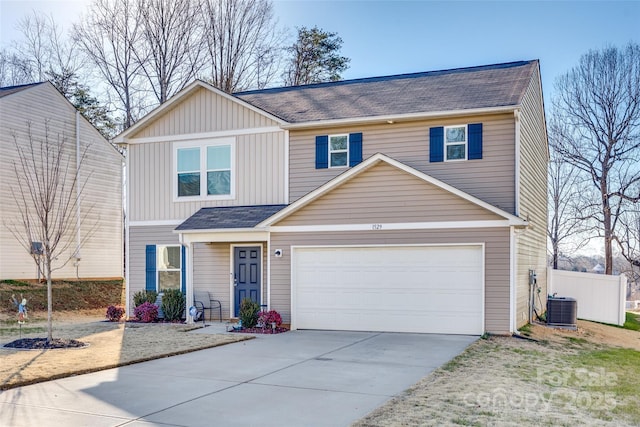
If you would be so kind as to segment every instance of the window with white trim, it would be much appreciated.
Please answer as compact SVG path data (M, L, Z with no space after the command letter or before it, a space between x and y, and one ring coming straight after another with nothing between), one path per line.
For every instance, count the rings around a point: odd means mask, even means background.
M329 167L344 167L348 166L349 162L349 137L346 133L342 135L329 135Z
M174 169L175 173L174 190L175 200L214 199L228 199L233 198L234 188L234 155L235 141L232 137L223 139L204 141L188 141L174 144Z
M181 255L181 245L156 245L157 289L159 293L170 289L181 289L182 264Z
M444 129L444 147L445 161L466 160L467 158L467 125L462 125L460 126L446 126Z

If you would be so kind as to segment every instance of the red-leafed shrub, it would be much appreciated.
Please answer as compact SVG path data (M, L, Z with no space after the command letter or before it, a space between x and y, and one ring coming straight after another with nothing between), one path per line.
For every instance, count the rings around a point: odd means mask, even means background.
M277 328L282 324L282 317L276 310L272 310L267 312L264 311L259 313L258 323L264 325L264 327L271 327L272 323L275 323Z
M107 308L106 317L109 321L114 322L118 322L123 316L125 312L124 308L112 305Z
M134 315L140 322L149 323L157 320L158 314L158 307L154 304L148 302L144 302L144 303L134 308Z

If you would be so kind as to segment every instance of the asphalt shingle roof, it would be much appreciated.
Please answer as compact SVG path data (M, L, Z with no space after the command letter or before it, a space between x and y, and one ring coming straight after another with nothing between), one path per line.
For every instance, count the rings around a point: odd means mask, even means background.
M261 222L287 206L288 205L259 205L257 206L246 206L216 207L202 208L177 227L176 230L196 230L246 228L250 228L254 227Z
M236 93L237 97L290 123L297 123L327 120L409 114L519 105L539 61L533 60L466 68L342 81L301 86L286 87Z

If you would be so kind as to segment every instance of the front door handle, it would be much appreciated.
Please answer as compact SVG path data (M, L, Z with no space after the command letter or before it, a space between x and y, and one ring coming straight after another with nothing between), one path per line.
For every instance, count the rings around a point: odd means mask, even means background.
M237 278L234 274L234 287L237 287L238 283Z

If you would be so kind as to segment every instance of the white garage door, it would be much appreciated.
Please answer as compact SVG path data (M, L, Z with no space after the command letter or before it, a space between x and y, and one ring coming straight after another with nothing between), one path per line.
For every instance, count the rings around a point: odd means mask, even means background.
M484 303L484 287L483 248L479 245L466 246L426 246L294 248L292 264L292 325L299 329L313 329L468 334L478 335L483 333Z

